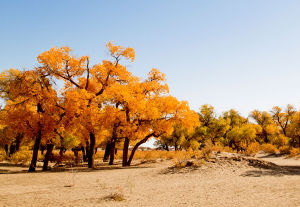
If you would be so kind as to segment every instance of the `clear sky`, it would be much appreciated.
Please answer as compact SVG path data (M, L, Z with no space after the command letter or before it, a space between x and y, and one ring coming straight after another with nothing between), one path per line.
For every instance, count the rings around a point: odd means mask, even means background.
M111 40L120 45L133 47L136 51L136 62L128 65L128 70L139 76L143 76L153 67L157 68L166 74L171 94L182 100L188 100L192 108L196 110L203 104L212 104L218 113L233 108L239 110L242 114L247 116L252 109L269 110L275 105L283 106L289 103L300 109L300 1L292 0L225 0L169 1L165 0L107 1L79 1L71 0L57 1L1 0L0 5L0 69L19 68L30 68L36 65L36 58L38 54L54 46L69 45L77 55L89 55L94 63L109 58L104 45Z

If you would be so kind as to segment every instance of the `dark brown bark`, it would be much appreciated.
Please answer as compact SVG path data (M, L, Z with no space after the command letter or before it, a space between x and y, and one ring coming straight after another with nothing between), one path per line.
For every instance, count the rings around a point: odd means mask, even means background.
M87 160L87 159L84 146L81 146L82 155L83 157L83 161L86 162Z
M16 147L15 142L12 142L9 149L9 156L10 156L15 153L16 149Z
M123 150L123 155L122 166L127 166L128 152L129 144L129 140L126 136L124 143Z
M76 147L78 148L73 148L72 150L74 153L75 160L75 164L78 165L80 161L80 158L78 152L82 149L80 148Z
M88 166L89 168L93 168L95 167L94 164L94 153L95 149L94 151L95 145L95 137L94 133L90 132L90 145L88 157Z
M109 165L113 165L114 159L114 157L117 151L115 147L115 146L117 139L117 128L119 127L120 123L120 122L116 123L115 122L112 133L112 137L110 147L110 158Z
M9 148L9 156L13 154L18 151L19 151L21 140L23 136L22 134L18 134L15 139L11 144Z
M85 153L86 155L86 161L88 161L89 153L90 148L90 144L89 141L86 141Z
M62 158L65 150L64 147L60 147L60 151L59 152L60 158Z
M264 142L267 143L269 143L268 135L266 131L263 131L264 138Z
M152 133L150 134L136 144L133 148L128 161L127 164L127 166L130 166L135 153L139 146L147 141L147 140L155 135L156 134Z
M4 148L6 153L7 156L8 154L8 144L5 144Z
M54 145L51 143L49 144L47 144L46 149L47 147L46 151L47 149L44 160L43 163L44 161L43 167L43 171L47 171L48 169L48 165L50 158L51 158Z
M38 152L42 136L41 132L41 128L38 132L38 134L35 140L33 151L33 153L31 163L29 167L28 173L29 172L35 172L37 159L38 157Z
M110 158L109 165L113 165L115 152L115 140L112 140L110 146Z
M44 151L46 147L43 145L41 145L40 149L42 156L44 153Z
M16 138L16 152L19 151L22 138L23 138L23 134L18 134Z
M105 151L103 159L103 162L107 162L109 158L110 152L110 143L109 141L106 145Z

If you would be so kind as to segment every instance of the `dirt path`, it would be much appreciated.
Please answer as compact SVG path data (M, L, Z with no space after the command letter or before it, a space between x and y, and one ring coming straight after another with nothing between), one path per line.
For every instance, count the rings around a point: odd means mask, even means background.
M169 161L141 165L121 170L117 165L113 168L82 172L77 171L73 172L37 173L30 174L26 173L6 174L0 174L0 206L250 206L256 207L261 206L300 206L300 160L294 160L281 158L280 163L283 167L292 162L291 167L280 170L272 167L260 168L257 163L249 167L249 161L222 158L201 166L197 169L187 169L171 171L166 169L173 163ZM104 197L117 193L124 196L124 201L108 200ZM270 159L265 156L264 160Z

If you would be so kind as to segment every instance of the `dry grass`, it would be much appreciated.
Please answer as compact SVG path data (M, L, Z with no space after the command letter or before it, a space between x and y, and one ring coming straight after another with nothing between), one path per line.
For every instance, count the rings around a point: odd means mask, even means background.
M124 193L116 192L114 193L112 193L108 195L103 197L103 200L120 201L122 201L126 200L123 194Z
M214 145L208 142L202 150L165 151L157 150L142 151L138 150L135 153L134 160L138 160L142 163L155 162L162 160L172 160L176 165L180 166L184 166L188 160L200 160L202 159L209 160L213 152L234 152L231 148L223 146L219 144ZM287 146L283 146L278 149L274 145L270 144L264 144L260 145L257 143L251 143L248 147L244 153L249 156L253 156L260 151L267 153L275 153L280 152L280 153L289 155L291 157L300 157L300 149ZM26 164L30 163L32 156L32 150L25 149L15 153L9 157L6 154L4 150L0 150L0 162L5 160L13 163L20 164ZM75 157L73 151L66 151L61 158L59 154L59 150L54 150L53 155L50 161L59 163L66 162L75 162ZM95 160L103 161L104 154L104 150L98 150L95 156ZM122 150L118 150L118 153L114 155L116 160L122 160ZM38 160L41 161L44 159L44 156L39 151ZM82 154L79 150L78 155L80 160L82 160ZM130 156L131 151L129 151Z

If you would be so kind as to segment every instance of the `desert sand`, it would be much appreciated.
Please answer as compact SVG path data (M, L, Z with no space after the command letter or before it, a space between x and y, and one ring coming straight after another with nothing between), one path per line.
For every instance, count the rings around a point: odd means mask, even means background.
M154 163L139 164L138 160L134 166L122 168L119 163L111 167L99 163L96 170L89 170L85 168L68 168L60 172L47 172L25 173L26 168L18 167L13 167L7 164L1 164L0 171L4 174L0 174L0 206L247 206L251 207L268 206L273 207L277 206L292 207L300 206L300 159L259 155L254 158L246 158L234 154L222 153L215 156L207 162L203 163L196 167L192 166L180 169L170 167L175 164L171 161L158 160ZM109 197L115 194L120 195L122 201L114 200Z

